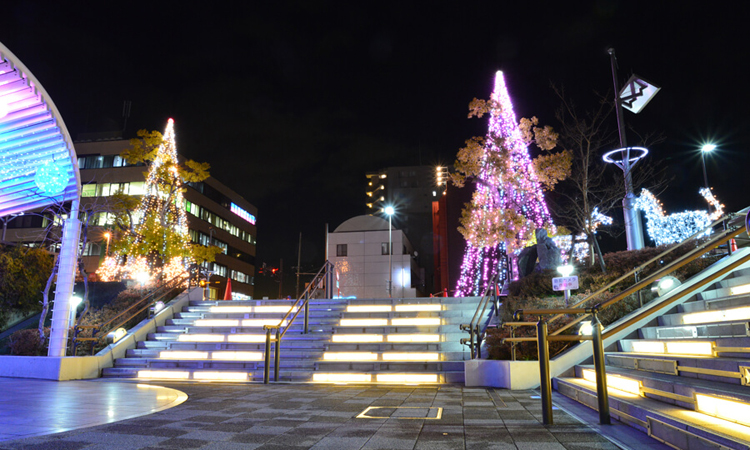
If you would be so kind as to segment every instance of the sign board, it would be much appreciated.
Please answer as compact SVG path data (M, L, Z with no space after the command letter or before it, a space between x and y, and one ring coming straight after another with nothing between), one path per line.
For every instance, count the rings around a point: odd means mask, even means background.
M567 277L556 277L552 278L553 291L575 290L579 289L578 278L577 276L569 276Z
M634 74L621 89L619 95L621 104L623 108L627 109L636 114L640 112L658 92L661 88Z

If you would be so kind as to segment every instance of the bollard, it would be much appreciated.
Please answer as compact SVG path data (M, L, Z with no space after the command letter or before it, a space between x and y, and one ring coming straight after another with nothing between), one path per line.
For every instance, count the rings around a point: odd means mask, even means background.
M281 331L280 328L276 328L276 339L274 349L274 381L277 382L279 381L280 359L280 350L281 352L280 344L280 335Z
M540 367L540 394L542 401L542 408L543 424L548 425L553 425L550 370L549 361L549 351L547 339L547 323L540 317L537 323L538 351L538 356Z
M605 359L603 350L603 346L601 330L601 325L596 314L592 314L593 337L592 341L593 345L593 352L595 367L597 387L597 395L600 424L611 424L608 397L608 393L606 380Z
M271 337L271 329L266 329L266 338L264 360L264 384L268 384L269 382L270 359Z

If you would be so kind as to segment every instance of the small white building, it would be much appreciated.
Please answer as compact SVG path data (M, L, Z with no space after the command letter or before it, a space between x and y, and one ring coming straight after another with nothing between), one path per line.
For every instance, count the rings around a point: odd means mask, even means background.
M332 232L328 234L328 250L329 260L337 267L338 291L334 294L342 297L369 298L388 298L389 264L388 244L389 240L389 222L381 217L366 215L354 217L344 222ZM419 285L419 270L412 245L401 230L392 229L393 252L392 259L392 279L393 285L392 294L393 298L415 298L417 294L415 286Z

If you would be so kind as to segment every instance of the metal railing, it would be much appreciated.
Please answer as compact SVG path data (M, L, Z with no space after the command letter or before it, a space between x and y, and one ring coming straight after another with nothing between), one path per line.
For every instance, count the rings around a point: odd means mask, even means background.
M499 295L500 291L498 288L499 272L489 282L479 302L473 318L469 324L461 324L459 329L469 333L469 338L463 338L460 340L461 344L469 346L471 359L481 358L481 351L482 337L487 325L491 319L493 314L498 314L499 308ZM484 329L480 329L480 322L484 315L491 299L493 306L490 312L490 316L484 325Z
M276 383L279 379L281 345L281 341L301 312L304 311L303 335L309 333L309 300L314 297L320 285L324 283L326 292L326 298L332 298L333 290L333 273L334 265L329 261L327 261L316 274L304 291L277 325L264 325L263 328L266 332L264 359L264 384L269 384L271 344L275 343L274 354L274 380ZM275 337L270 336L275 330ZM293 313L295 314L289 320L289 316Z
M707 232L720 225L724 228L721 235L728 231L727 222L739 216L735 213L730 213L719 219L705 228L695 233L684 240L680 243L665 250L656 256L641 264L629 272L621 276L569 307L570 308L578 308L612 289L613 287L631 277L635 280L635 285L639 285L642 276L645 269L653 263L661 260L666 256L679 249L684 245L706 234ZM556 329L551 335L558 335L587 318L590 316L586 314L579 317L560 328ZM520 338L512 337L504 339L504 342L513 343L532 341L536 341L536 338ZM565 314L557 314L546 322L550 324L566 316ZM716 238L716 237L700 245L690 252L695 252L706 246ZM703 252L692 259L684 263L683 265L688 263L697 258L702 256L708 252ZM642 301L640 287L637 291L639 295L639 303L642 307ZM709 249L710 250L718 246L718 245Z
M538 346L543 423L552 425L551 379L550 375L549 342L562 341L574 341L593 340L593 355L596 377L600 424L611 424L610 417L603 345L603 340L608 338L638 322L656 310L668 307L688 295L750 261L750 253L727 265L697 282L682 289L680 294L662 302L641 307L638 314L608 329L603 334L598 315L602 310L615 304L634 293L656 281L663 276L701 257L724 243L728 244L736 237L747 230L745 223L741 225L733 224L698 246L655 272L641 279L631 286L608 299L589 308L579 308L575 307L604 292L604 288L570 308L558 309L535 309L519 310L514 313L514 320L520 320L522 316L537 316L537 338L515 338L519 340L536 340ZM584 314L572 323L577 323L585 317L592 317L592 335L566 335L558 334L571 327L570 323L553 334L548 335L548 323L556 318L573 314ZM612 286L626 278L627 274L607 286ZM543 317L548 315L554 315L549 321ZM703 231L691 237L702 235ZM650 264L653 260L639 267ZM723 222L722 218L716 224Z
M96 344L106 337L106 332L119 329L138 317L148 310L158 302L165 299L177 288L183 285L190 277L185 274L181 274L171 279L166 281L152 289L129 307L102 324L94 325L75 325L72 342L73 351L71 355L75 356L79 343L86 342L91 342L91 347L90 351L93 356ZM91 330L91 337L83 337L79 335L86 330ZM97 335L102 332L105 334Z

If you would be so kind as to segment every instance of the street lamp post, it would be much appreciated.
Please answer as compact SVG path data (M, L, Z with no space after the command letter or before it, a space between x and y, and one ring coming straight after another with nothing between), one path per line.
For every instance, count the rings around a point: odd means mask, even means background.
M389 258L389 271L388 288L388 292L389 298L392 298L392 252L393 248L392 239L392 216L395 212L393 206L388 206L383 210L389 219L389 246L388 250Z
M110 243L111 235L111 233L109 232L105 232L104 235L107 241L106 246L105 253L105 257L108 256L108 251Z
M706 168L705 157L706 153L709 153L715 149L716 145L708 143L702 146L701 149L702 164L704 180L704 184L706 189L710 189L707 177L707 172Z

